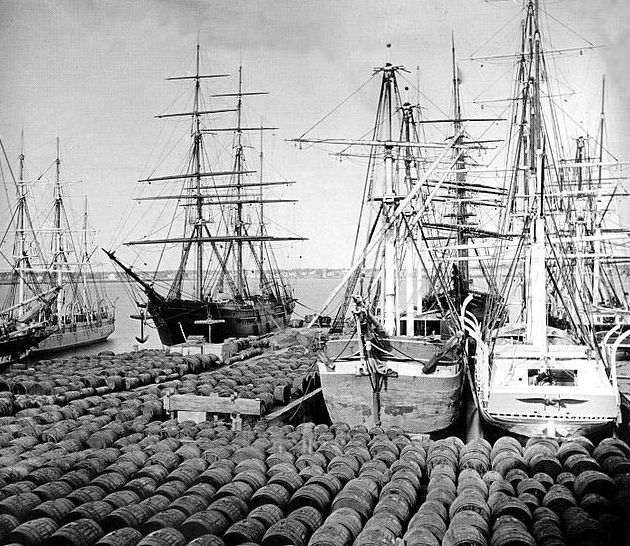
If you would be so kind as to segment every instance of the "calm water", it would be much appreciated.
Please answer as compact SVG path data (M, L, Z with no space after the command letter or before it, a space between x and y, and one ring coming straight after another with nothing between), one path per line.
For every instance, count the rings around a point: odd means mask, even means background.
M79 349L68 351L58 356L85 355L94 354L104 350L110 350L117 353L130 351L137 342L134 337L140 335L140 324L138 320L131 319L130 315L139 312L126 292L124 283L118 282L104 283L104 288L111 300L116 300L116 330L106 342ZM319 311L329 295L336 287L341 279L302 278L290 280L298 301L293 317L302 318L306 314L312 314L315 310ZM147 342L139 346L139 348L162 348L157 332L150 321L145 328L145 335L149 336ZM0 293L2 293L7 287L1 286Z

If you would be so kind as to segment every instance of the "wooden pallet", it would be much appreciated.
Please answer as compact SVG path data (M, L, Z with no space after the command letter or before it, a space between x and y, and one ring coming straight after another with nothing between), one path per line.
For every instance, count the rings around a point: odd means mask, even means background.
M207 396L167 394L163 399L164 409L180 422L191 420L197 423L207 421L208 414L215 415L230 415L233 419L239 419L243 415L260 417L263 413L262 401L258 399L250 399L230 397L221 397L216 394L211 394Z
M318 388L264 416L263 405L261 399L249 399L233 397L220 397L216 394L211 394L207 396L190 395L166 394L163 399L164 410L170 413L172 418L177 418L178 422L191 420L197 423L206 421L209 416L229 415L234 428L238 428L242 422L240 416L247 416L264 419L267 423L278 423L298 410L302 404L317 396L321 396L321 388Z

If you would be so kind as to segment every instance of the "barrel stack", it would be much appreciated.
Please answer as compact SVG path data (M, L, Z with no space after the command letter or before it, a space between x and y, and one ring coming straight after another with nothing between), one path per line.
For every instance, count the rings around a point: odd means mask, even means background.
M32 370L21 366L6 373L0 386L5 416L0 416L0 542L13 545L132 546L237 545L360 546L375 545L442 546L578 546L627 544L630 516L630 447L620 439L608 438L596 445L582 437L565 441L535 437L524 444L505 436L492 443L479 438L466 443L455 437L434 440L410 436L400 429L305 422L270 424L261 419L243 422L242 430L233 429L228 420L179 421L164 414L161 399L166 392L266 397L273 408L297 398L315 385L314 356L300 347L289 347L223 365L208 355L183 356L152 351L45 362Z

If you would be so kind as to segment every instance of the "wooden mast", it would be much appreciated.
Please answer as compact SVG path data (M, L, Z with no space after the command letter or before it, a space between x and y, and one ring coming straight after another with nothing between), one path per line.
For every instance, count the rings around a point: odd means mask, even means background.
M239 66L239 74L237 112L236 139L235 162L236 179L237 183L236 187L237 195L235 226L235 234L237 238L236 245L236 284L239 295L242 295L244 287L243 268L243 242L239 239L243 234L244 219L243 218L243 205L241 201L242 195L242 176L240 172L243 166L242 125L242 66Z
M259 178L260 186L259 190L260 206L259 213L260 217L259 222L259 233L262 238L265 234L264 211L264 204L263 199L264 195L263 166L264 162L263 147L263 141L264 133L262 119L261 120L260 141L259 164ZM264 258L265 260L264 251L264 242L261 240L259 247L260 256L259 277L259 290L262 296L264 287Z
M460 248L458 252L459 258L458 263L459 277L467 289L470 283L469 272L468 252L466 248L469 238L465 225L468 219L466 200L466 190L464 186L466 179L466 164L464 155L459 153L457 162L455 166L456 170L456 189L457 203L456 222L457 244ZM459 92L459 85L458 68L456 62L454 38L454 34L452 32L452 71L454 118L453 124L455 133L459 132L462 124L461 119L461 104ZM461 284L456 278L456 284L453 288L456 292L457 301L463 301L464 295L459 293ZM459 144L464 140L464 135L461 135L455 144Z
M595 215L595 234L598 239L593 242L594 249L593 274L593 283L591 288L592 294L592 302L594 306L598 306L600 299L601 265L601 241L602 229L601 225L603 218L597 218ZM598 187L601 191L603 152L604 128L605 114L604 110L605 102L605 74L602 77L602 87L599 135L599 148Z
M394 335L396 331L396 277L395 230L393 226L388 229L384 239L384 267L382 272L383 276L383 326L388 335ZM385 144L384 149L385 175L382 188L383 196L383 222L385 226L390 222L391 206L388 202L396 203L393 201L395 194L393 145ZM385 119L385 134L388 141L393 141L393 126L392 122L393 110L392 98L395 76L395 68L388 62L384 68L383 89L383 104Z
M202 140L200 122L199 105L200 83L200 46L198 42L196 49L196 66L195 89L193 115L194 131L193 156L195 173L196 209L195 231L196 233L196 269L195 292L196 298L201 301L204 297L203 290L203 229L204 222L203 215L203 200L201 196L201 154Z
M529 213L534 221L530 226L530 236L529 275L524 281L529 284L527 306L527 329L529 342L543 352L547 352L547 321L546 254L544 204L544 139L542 135L541 118L540 84L541 70L540 62L541 50L541 40L538 22L538 0L529 0L528 13L530 19L529 34L530 49L533 65L533 77L530 88L532 95L530 111L530 142L529 167L530 187L534 190L531 194Z
M60 169L59 136L56 140L55 180L54 203L54 224L53 231L54 235L53 254L53 268L56 273L56 281L58 286L62 286L63 275L62 268L62 261L64 257L63 238L61 226L62 206L62 192L60 178ZM63 311L65 299L63 289L57 300L57 313L59 322L63 322Z
M27 193L24 178L24 163L25 159L24 152L24 136L22 131L21 136L21 143L19 159L18 198L17 223L16 235L18 240L17 249L16 269L18 274L18 299L19 303L23 303L25 296L25 282L24 278L25 270L25 265L28 265L28 260L26 248L25 220L26 198Z

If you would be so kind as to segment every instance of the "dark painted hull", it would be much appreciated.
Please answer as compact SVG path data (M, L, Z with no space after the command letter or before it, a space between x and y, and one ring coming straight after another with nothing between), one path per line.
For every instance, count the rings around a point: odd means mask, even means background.
M42 342L56 331L56 326L32 326L24 328L22 331L14 332L13 335L4 337L0 341L0 364L5 365L19 360L26 357L37 344Z
M184 343L188 336L203 336L208 339L209 326L205 324L196 324L196 321L219 320L225 321L211 325L211 343L218 343L229 337L259 336L283 328L287 326L295 304L293 300L282 302L273 302L259 298L243 303L230 300L223 302L203 302L192 300L180 300L156 301L150 297L147 309L155 324L162 343L167 346Z

